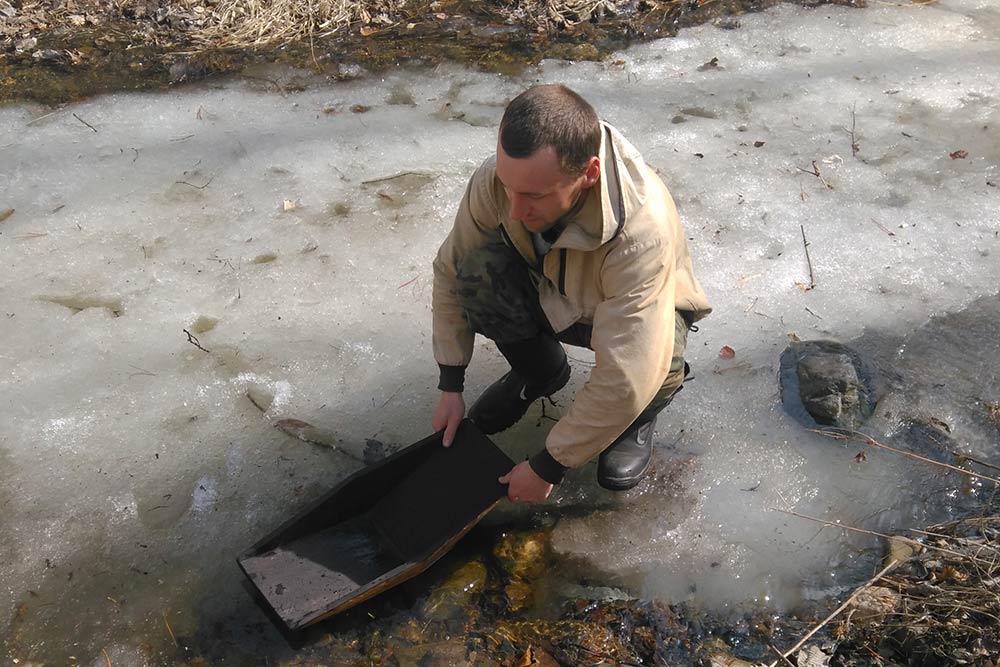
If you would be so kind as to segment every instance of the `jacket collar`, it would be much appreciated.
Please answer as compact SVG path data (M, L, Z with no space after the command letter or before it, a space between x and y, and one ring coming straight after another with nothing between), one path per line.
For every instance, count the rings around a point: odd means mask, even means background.
M601 170L600 182L588 190L584 204L567 222L566 227L552 247L589 251L594 250L617 236L626 222L631 202L641 201L642 197L637 196L642 184L633 183L633 175L641 178L641 170L637 168L641 160L636 151L615 128L602 121L602 137L600 150Z

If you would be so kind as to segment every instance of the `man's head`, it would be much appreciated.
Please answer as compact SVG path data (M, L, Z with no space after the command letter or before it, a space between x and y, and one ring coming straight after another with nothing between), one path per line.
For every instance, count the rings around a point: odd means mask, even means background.
M539 85L531 88L521 94L508 105L501 122L497 152L497 174L511 202L511 217L522 222L531 232L545 231L576 204L583 192L596 184L600 177L600 161L598 157L601 139L601 126L594 109L576 93L561 85Z

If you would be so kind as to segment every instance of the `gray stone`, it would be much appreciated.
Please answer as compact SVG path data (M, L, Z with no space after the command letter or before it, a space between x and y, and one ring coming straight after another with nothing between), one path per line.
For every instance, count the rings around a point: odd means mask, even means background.
M35 51L32 55L36 61L47 62L64 62L66 58L63 52L51 49L43 49Z
M34 49L37 44L37 38L32 37L28 38L22 39L15 43L15 53L21 53Z
M799 382L799 397L806 409L818 423L826 425L835 425L846 419L856 411L859 403L859 379L850 357L845 354L817 353L800 360L797 370Z
M873 413L876 401L875 372L856 350L835 341L818 340L796 342L789 345L781 355L780 379L783 404L787 412L807 426L832 426L848 429L857 429Z

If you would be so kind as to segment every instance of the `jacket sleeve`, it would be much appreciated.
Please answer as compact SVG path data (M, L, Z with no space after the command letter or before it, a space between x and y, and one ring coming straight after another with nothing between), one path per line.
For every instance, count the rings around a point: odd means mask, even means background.
M460 203L453 227L441 246L433 263L434 276L432 298L433 324L433 348L435 359L441 367L443 389L460 391L464 369L472 359L474 334L465 317L457 297L457 268L463 257L488 243L500 223L493 191L494 165L492 158L482 164L472 176ZM458 387L454 385L457 376Z
M676 281L672 248L667 238L645 239L641 244L631 241L623 234L605 258L600 277L605 298L596 309L593 325L592 343L596 362L585 385L577 394L570 408L549 433L545 447L558 462L573 468L581 466L609 446L647 406L668 375L674 341L674 297Z

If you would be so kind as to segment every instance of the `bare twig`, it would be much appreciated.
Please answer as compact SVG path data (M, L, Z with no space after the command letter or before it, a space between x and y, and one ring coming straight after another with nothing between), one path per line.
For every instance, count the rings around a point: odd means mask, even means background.
M823 319L822 317L807 307L805 307L805 310L818 319Z
M843 128L850 136L851 142L852 156L856 157L860 149L859 145L856 138L856 102L852 107L851 111L852 123L850 130Z
M808 250L809 243L808 242L804 230L804 225L800 225L800 229L802 237L809 273L809 277L810 281L807 290L815 288L816 284L814 278L813 270L810 256Z
M983 461L954 450L947 450L958 459L965 460L987 468L1000 471L1000 466Z
M866 434L849 430L827 431L816 429L807 429L814 432L834 439L860 442L896 453L935 466L947 469L965 476L988 480L1000 486L1000 479L977 473L952 465L944 463L886 445L879 442Z
M165 625L168 632L175 645L179 645L175 635L171 627L167 618L167 614L165 610L162 613L162 614Z
M895 233L891 231L884 226L872 217L871 221L890 237L895 236Z
M106 648L102 648L102 650L107 662L107 667L112 667L112 663L110 657Z
M820 179L823 184L829 189L835 189L832 185L823 178L817 165L815 159L812 163L812 171L798 167L797 169L805 173L810 174Z
M194 185L188 182L184 181L176 181L177 184L187 185L194 188L199 189L204 189L208 187L214 179L214 173L205 184L201 186Z
M58 109L56 110L38 117L26 123L26 126L30 126L45 119L62 112L62 109Z
M795 665L789 660L787 656L782 653L779 649L772 644L768 644L769 648L776 654L779 656L780 661L784 663L788 667L795 667Z
M211 353L207 349L202 346L198 340L197 337L192 334L186 329L182 330L188 336L188 342L192 344L201 350L207 353Z
M817 632L825 626L845 609L864 591L870 587L884 575L896 566L900 562L896 560L892 560L889 564L862 586L855 590L852 595L825 619L808 633L797 643L792 647L783 653L781 657L785 659L801 647ZM770 663L769 667L776 667L779 661L775 661Z
M76 113L72 113L73 117L96 133L98 132L98 130L81 118Z
M145 375L146 376L156 376L156 374L147 370L141 368L132 364L127 364L132 368L136 369L138 372L129 374L129 377L141 376Z
M368 185L385 182L409 175L418 176L428 176L428 174L414 171L405 171L393 175L362 181L360 185Z
M386 399L381 406L381 408L385 408L389 403L406 385L404 384L396 388Z
M924 544L915 539L899 535L891 536L887 534L874 531L870 531L845 524L828 521L820 519L788 510L782 510L778 508L769 508L769 509L819 523L824 525L878 537L885 539L895 538L911 546L918 548L925 548L960 558L978 561L979 559L972 558L967 554L963 554L930 544Z

